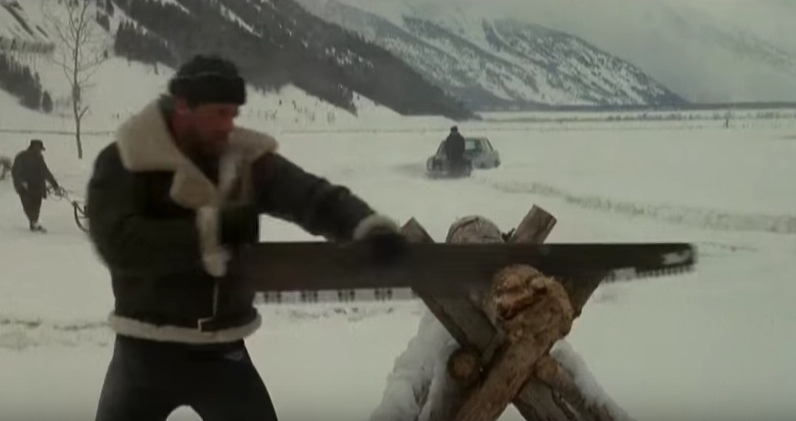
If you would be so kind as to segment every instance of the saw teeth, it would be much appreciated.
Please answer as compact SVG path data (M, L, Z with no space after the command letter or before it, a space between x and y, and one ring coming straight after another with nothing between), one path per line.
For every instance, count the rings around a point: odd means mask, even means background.
M638 272L638 277L644 279L644 278L667 277L675 276L692 272L694 268L693 265L684 265L675 267L663 268L659 269L642 271Z
M694 271L694 265L684 265L680 266L676 266L651 270L636 270L632 268L622 269L613 271L602 280L607 283L616 282L631 281L635 279L645 279L659 277L670 277L692 272Z
M335 303L342 304L358 302L385 302L414 301L420 299L412 288L377 288L375 289L355 289L304 291L265 292L257 295L257 304L268 305L291 304L314 304Z

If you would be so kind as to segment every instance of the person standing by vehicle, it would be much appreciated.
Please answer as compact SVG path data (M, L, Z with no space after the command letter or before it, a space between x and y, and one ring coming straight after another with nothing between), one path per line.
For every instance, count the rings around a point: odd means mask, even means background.
M220 57L198 55L182 65L168 84L168 94L151 102L120 126L115 140L98 154L88 186L87 209L90 236L103 262L109 269L115 304L107 322L117 336L97 406L95 421L163 421L179 406L189 406L205 421L274 421L278 418L267 388L253 364L244 341L260 327L261 317L254 305L255 292L233 271L227 271L227 261L241 246L260 241L259 216L264 213L294 223L310 233L334 241L359 240L377 260L389 260L403 252L406 242L394 221L378 213L348 189L309 173L277 152L277 140L265 133L236 126L234 121L246 100L246 86L234 63Z
M29 222L29 230L39 232L47 232L39 221L42 200L47 196L46 184L48 181L52 188L60 190L58 183L50 171L44 159L43 152L45 148L41 140L35 139L30 141L29 147L15 156L11 171L14 188L19 196L25 214Z
M452 164L454 168L461 168L464 164L465 140L463 136L458 131L457 125L450 128L450 133L446 139L445 144L445 151L447 160Z

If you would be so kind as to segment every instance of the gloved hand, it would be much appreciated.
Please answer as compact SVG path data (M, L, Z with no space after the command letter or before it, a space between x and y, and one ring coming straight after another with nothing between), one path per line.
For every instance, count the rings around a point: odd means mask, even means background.
M374 232L365 237L364 241L366 241L370 250L370 255L374 262L379 263L388 263L394 261L402 256L406 252L408 245L406 238L400 233L384 231L386 232Z
M388 263L394 261L402 256L406 251L408 247L408 242L405 236L398 231L396 227L385 225L378 225L368 230L360 240L367 248L370 259L377 263Z
M258 241L259 237L259 214L254 206L249 204L232 204L226 205L219 209L218 217L219 221L219 240L221 244L233 247Z

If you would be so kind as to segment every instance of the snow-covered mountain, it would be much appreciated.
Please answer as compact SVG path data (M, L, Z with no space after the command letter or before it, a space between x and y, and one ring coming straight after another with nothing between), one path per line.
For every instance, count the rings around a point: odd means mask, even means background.
M487 48L477 42L484 31L482 22L519 21L574 35L605 52L628 62L688 101L702 103L795 101L796 94L796 2L788 0L448 0L333 0L380 17L411 33L406 21L420 19L434 24L477 44L490 53L496 54L497 48ZM366 38L383 37L382 45L391 44L393 52L408 48L406 41L395 41L386 29L375 27L367 30L367 22L348 13L342 17L339 7L329 6L327 0L300 0L308 7L362 33ZM402 54L419 56L422 52L412 49ZM545 52L535 52L534 57L545 56Z
M461 98L473 108L482 109L574 105L596 105L679 104L682 99L629 63L596 48L581 38L537 24L533 24L498 15L488 16L472 13L465 6L454 4L440 6L437 2L412 3L397 1L387 3L378 1L349 4L336 0L299 0L306 8L321 17L351 30L397 55L438 85Z
M555 28L581 36L603 49L626 59L689 100L695 102L792 101L796 99L796 8L794 1L762 0L529 0L522 2L512 0L497 0L514 6L497 6L529 22L542 22Z
M98 27L105 40L104 54L142 63L173 69L193 55L199 53L220 53L236 62L252 87L270 93L284 86L294 86L315 97L356 115L358 98L364 97L403 115L441 116L459 120L475 117L459 100L432 83L397 57L387 51L313 15L292 0L75 0L80 4L91 4L90 24ZM48 0L0 1L0 55L11 55L10 59L0 56L0 87L18 96L41 96L35 75L36 69L23 69L19 62L46 51L41 46L52 45L56 38L43 17L42 6L46 4L52 15L65 17L65 3ZM7 85L20 85L11 81L15 76L31 87L20 93Z
M39 23L41 19L39 8L24 8L18 0L0 0L0 51L25 51L41 53L52 51L54 44L52 37Z
M7 139L32 133L49 133L54 136L67 134L75 131L70 96L70 85L63 68L53 61L54 36L42 14L41 5L56 5L55 0L26 0L7 2L0 2L0 144ZM151 49L142 55L140 51L152 45L137 44L141 49L117 54L113 46L118 41L119 27L126 22L139 22L117 7L103 24L112 30L99 29L97 33L110 52L108 59L91 73L90 86L81 94L88 110L82 123L83 135L110 135L121 122L165 90L175 68L164 64ZM242 124L274 132L289 131L331 132L350 129L369 130L380 127L386 121L403 120L401 114L366 95L354 93L350 99L356 114L324 98L323 92L311 92L295 83L288 82L278 89L264 91L251 83L248 88L248 103L241 111L240 120ZM446 131L453 121L439 115L426 117L409 116L413 125ZM417 85L416 90L422 90L434 85L427 83ZM161 4L177 5L176 0L161 0ZM140 22L137 29L146 30ZM407 74L399 68L397 74ZM32 29L32 37L26 27Z

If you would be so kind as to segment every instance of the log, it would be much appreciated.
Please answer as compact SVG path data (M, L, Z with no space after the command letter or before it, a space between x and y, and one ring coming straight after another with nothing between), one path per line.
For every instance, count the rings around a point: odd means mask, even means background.
M497 326L506 332L506 343L492 365L487 369L485 379L469 395L455 417L456 421L494 421L500 416L532 376L537 361L548 352L555 342L566 335L570 330L574 315L566 290L554 279L547 277L524 264L505 268L496 275L489 305Z
M437 402L428 402L426 395L419 403L422 412L417 417L429 420L448 421L452 419L455 409L460 406L466 390L480 378L480 350L486 347L492 340L494 331L489 321L479 309L469 300L435 297L422 291L415 291L429 310L459 344L475 344L458 348L450 355L446 366L447 376L442 385L433 385L435 379L430 375L424 379L429 382L428 388L435 386L445 390L438 397ZM400 229L410 242L434 242L434 240L416 219L412 218Z
M443 297L437 298L417 290L417 295L440 322L459 344L470 343L477 349L485 349L493 339L493 330L489 321L472 302L465 300L452 299ZM416 219L412 218L401 228L402 233L407 236L408 241L417 242L434 242L434 240Z
M545 349L536 364L524 350L512 356L507 350L509 323L502 329L496 329L493 322L500 326L501 321L499 307L504 310L503 319L513 314L519 326L523 326L522 320L536 319L527 315L521 318L522 311L516 308L519 304L530 305L533 301L528 296L506 294L498 295L501 299L492 301L491 311L484 298L495 295L495 288L469 292L471 300L430 296L420 291L415 291L437 320L461 347L457 351L447 351L454 343L449 343L439 350L444 355L450 353L445 368L446 378L440 379L436 369L427 368L413 376L417 383L414 387L418 414L402 412L398 420L450 420L464 408L465 400L473 391L482 373L482 366L494 374L501 358L509 372L524 371L534 374L524 384L519 380L509 387L516 388L517 383L522 385L520 393L514 393L513 403L526 420L611 421L598 415L606 413L605 408L589 408L586 399L579 393L571 376L547 354L549 347ZM517 228L508 234L502 234L495 224L483 217L473 216L462 218L452 224L446 237L446 242L543 242L556 224L556 218L534 205ZM426 242L435 241L413 217L403 226L402 231L411 241ZM574 312L573 319L579 316L582 307L593 290L574 295L568 290ZM383 419L384 410L395 407L385 400L373 416ZM433 331L426 328L424 340L431 339L442 345L444 341L428 336ZM517 270L539 277L532 268L525 267ZM492 414L502 412L507 403L494 408ZM521 331L513 333L512 338L524 338ZM407 357L418 349L407 349ZM395 385L392 389L407 387ZM512 290L504 287L505 292Z
M509 242L517 243L540 244L544 243L557 222L556 218L535 204L522 220L510 238Z
M545 355L537 361L534 372L535 377L551 388L569 403L577 408L581 415L579 419L584 419L587 414L590 419L597 421L615 421L607 407L591 403L578 388L571 374L549 355Z
M531 377L513 400L514 405L525 419L530 420L612 420L605 408L589 405L570 376L565 376L566 371L545 354L534 369L534 373L556 373L545 378ZM507 339L503 333L494 329L499 323L498 310L484 297L489 297L488 291L479 291L471 296L472 302L486 314L492 323L489 327L490 333L483 333L484 325L464 324L456 327L457 331L468 331L470 337L475 337L474 331L480 331L478 336L493 336L488 348L477 347L484 351L481 359L483 367L489 364L496 349ZM513 242L543 243L558 221L543 209L534 205L507 240ZM455 222L448 231L447 241L463 242L498 241L499 228L485 218L469 217ZM583 306L593 291L589 289L583 293L571 296L574 308L574 318L578 317ZM471 379L458 384L461 394L472 386ZM467 339L456 338L460 344L468 344ZM450 373L453 380L458 378L458 373ZM522 296L514 296L513 300L522 299ZM511 296L506 296L503 300L512 300ZM597 284L600 279L593 279ZM526 266L525 270L533 271Z
M462 410L467 394L475 383L471 377L481 372L481 366L487 366L492 360L494 355L505 341L503 332L496 330L492 320L487 316L489 312L484 310L482 297L491 295L489 288L478 291L470 291L471 300L448 300L434 303L439 305L435 308L429 307L462 347L449 358L448 365L449 378L454 382L447 385L451 389L444 395L446 402L435 402L434 419L449 420ZM481 216L467 216L456 221L450 226L446 238L447 243L493 243L504 242L506 237L494 222ZM534 205L511 237L515 241L534 241L543 242L555 224L555 217ZM455 370L457 367L468 366L457 361L461 356L473 353L473 349L481 351L480 367L470 367L468 372L462 373ZM509 361L518 356L504 355ZM419 231L416 225L407 231ZM411 225L419 224L415 221L410 221ZM519 386L527 380L526 376Z
M447 370L458 386L467 389L475 385L481 374L480 353L474 347L468 346L462 346L452 353L448 359Z

